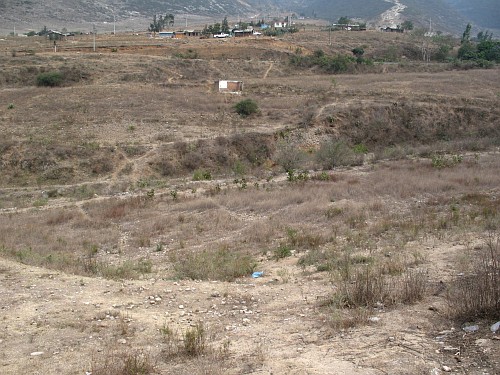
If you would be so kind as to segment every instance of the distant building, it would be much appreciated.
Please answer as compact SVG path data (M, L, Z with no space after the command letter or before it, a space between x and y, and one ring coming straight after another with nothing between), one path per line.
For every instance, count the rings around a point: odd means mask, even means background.
M381 31L387 32L391 32L404 33L404 29L397 27L384 27L386 28L381 28Z
M286 28L288 24L286 23L288 22L275 22L274 24L274 28Z
M245 37L252 36L253 34L253 30L251 29L248 29L244 30L232 30L234 37Z
M333 30L337 30L356 31L365 31L366 29L366 25L354 24L332 24L332 25Z
M225 93L241 93L243 89L243 82L241 81L229 80L220 80L215 82L215 87L218 92Z
M164 38L174 38L175 36L175 32L171 31L160 31L158 34L159 37Z

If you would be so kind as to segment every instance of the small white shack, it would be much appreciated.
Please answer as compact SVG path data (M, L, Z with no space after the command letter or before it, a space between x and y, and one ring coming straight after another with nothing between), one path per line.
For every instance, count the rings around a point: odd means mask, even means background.
M229 80L220 80L215 82L215 87L218 92L225 93L241 93L243 89L243 82L241 81Z

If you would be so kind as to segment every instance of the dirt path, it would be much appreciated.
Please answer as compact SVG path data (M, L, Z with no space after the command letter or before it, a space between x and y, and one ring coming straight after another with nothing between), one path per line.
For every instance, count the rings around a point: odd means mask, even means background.
M267 78L269 73L273 67L275 65L273 64L275 63L271 62L269 67L266 71L263 77L263 79L266 79Z

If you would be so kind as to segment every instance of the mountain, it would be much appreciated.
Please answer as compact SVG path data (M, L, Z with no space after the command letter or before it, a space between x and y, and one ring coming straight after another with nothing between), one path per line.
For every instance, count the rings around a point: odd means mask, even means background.
M344 16L352 18L359 18L367 20L375 18L383 12L387 10L393 5L384 0L344 0L340 1L322 0L312 0L308 1L290 3L289 6L303 15L309 17L320 18L335 21Z
M461 15L471 20L477 27L482 28L500 29L500 4L498 0L445 0L448 4L458 11Z
M91 31L95 24L98 32L111 32L116 25L117 30L146 30L154 14L164 14L171 13L176 16L176 25L202 25L214 22L220 22L224 16L235 18L264 18L294 13L306 17L334 21L343 16L363 20L376 27L391 22L397 24L405 20L411 20L416 27L427 28L431 22L434 30L460 35L469 21L478 30L489 29L500 34L500 8L497 4L499 0L268 0L85 0L44 0L43 2L34 0L0 0L0 34L7 34L15 29L18 34L32 30L38 31L44 27L74 31ZM404 7L394 12L396 4Z
M187 20L198 23L202 21L216 20L221 21L224 16L248 16L277 10L282 2L287 4L288 0L84 0L46 0L42 2L34 0L0 0L0 33L11 32L16 28L17 32L25 32L31 30L39 31L43 26L57 29L66 28L70 30L91 30L94 23L99 31L111 31L113 22L120 26L120 28L146 30L154 14L163 14L172 13L182 20L182 24Z

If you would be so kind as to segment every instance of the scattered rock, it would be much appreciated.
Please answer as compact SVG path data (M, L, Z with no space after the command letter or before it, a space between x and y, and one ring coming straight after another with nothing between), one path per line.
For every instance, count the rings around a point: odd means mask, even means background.
M41 351L38 351L30 353L31 356L39 356L44 354L45 353Z
M500 328L500 321L497 322L490 327L491 332L496 333Z
M442 368L443 371L446 372L451 372L452 370L451 368L445 365L443 365Z
M179 305L178 308L180 309L184 309L184 305Z
M477 325L467 325L469 326L464 326L462 329L466 332L473 333L471 332L475 332L479 330L479 326Z
M119 339L116 341L120 344L125 344L127 343L126 339L122 338L120 339Z

